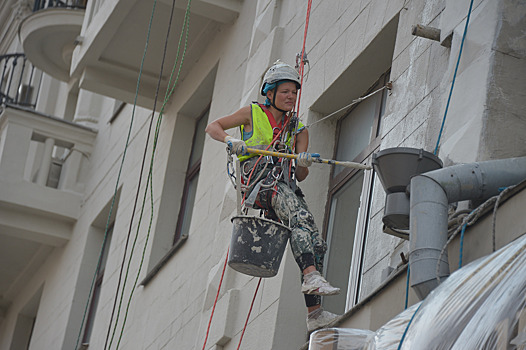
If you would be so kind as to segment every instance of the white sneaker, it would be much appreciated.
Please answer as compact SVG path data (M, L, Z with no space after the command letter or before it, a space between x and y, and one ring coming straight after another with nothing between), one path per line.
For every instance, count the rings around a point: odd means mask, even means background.
M327 325L334 320L340 316L321 309L318 309L322 311L316 310L309 314L307 318L307 328L309 332L311 332ZM315 314L312 317L311 314Z
M305 275L301 290L305 294L312 294L324 296L335 295L340 293L340 289L332 286L324 279L318 271L314 271Z

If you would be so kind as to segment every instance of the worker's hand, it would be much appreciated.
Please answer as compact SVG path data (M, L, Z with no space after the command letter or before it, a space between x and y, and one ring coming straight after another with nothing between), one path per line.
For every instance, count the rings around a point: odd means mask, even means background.
M248 154L247 151L247 146L245 142L245 141L238 139L234 138L231 136L227 135L224 140L231 152L236 154L237 155L244 155Z
M316 153L311 153L303 152L299 154L297 160L297 165L301 167L308 167L312 165L313 159L314 158L318 158L321 156L320 155Z

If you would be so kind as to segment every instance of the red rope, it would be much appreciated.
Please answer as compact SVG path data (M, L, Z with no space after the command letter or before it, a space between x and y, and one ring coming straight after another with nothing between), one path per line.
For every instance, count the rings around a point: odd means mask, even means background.
M303 89L304 66L305 64L304 58L305 52L306 40L308 29L311 9L312 1L313 0L309 0L308 3L306 18L304 33L303 43L300 60L300 66L299 73L301 76L301 87L302 87L299 92L297 106L296 110L299 118L299 109L301 98L301 93Z
M247 326L250 316L255 300L257 294L262 278L260 278L252 300L248 315L244 326L243 329L238 345L237 350L241 349L240 348L241 343Z
M303 46L302 48L299 74L301 75L301 86L303 86L304 67L305 63L304 61L305 47L306 40L311 10L312 0L309 0L308 3L306 20L304 33ZM216 306L225 271L228 258L228 250L227 252L227 256L225 260L221 277L213 307L207 329L205 340L202 349L204 350L206 345L213 316ZM242 340L247 327L248 323L258 290L261 283L262 278L260 278L254 294L246 321L244 326L242 332L238 345L237 350L239 350L241 345ZM297 105L298 117L299 115L299 109L301 98L301 93L302 89L301 88L298 97ZM278 134L274 138L273 142L277 139L285 127L283 127ZM249 175L247 182L249 182L252 176L255 166L254 167ZM257 164L262 157L261 154L256 163ZM243 198L244 203L246 192ZM267 149L271 146L269 145ZM295 139L293 142L295 143Z
M229 251L229 247L227 252L220 281L212 310L208 325L205 339L202 350L205 350L205 348L209 334L211 324L221 287L228 259ZM249 317L259 286L261 282L261 277L260 279L254 295L251 307L250 306ZM240 346L248 321L248 317L247 318L247 322L245 325L239 344ZM255 168L255 165L251 172L247 181L249 183ZM274 138L273 143L279 136L284 128L282 128L278 134ZM262 157L263 156L259 156L259 158L256 163L257 164ZM243 201L244 203L246 192ZM267 149L271 146L269 145ZM237 175L240 176L240 174Z
M202 350L206 349L205 348L206 344L209 334L211 324L214 313L218 299L223 279L225 272L228 259L229 251L229 247L227 250L227 254L225 260L219 284L211 314L208 325L205 339Z
M299 73L301 77L300 84L301 87L299 91L297 103L296 111L298 118L300 117L299 112L299 108L301 100L301 96L303 88L304 67L305 63L304 58L305 53L306 39L307 35L310 16L312 1L313 0L309 0L308 2L304 34L302 49L300 58L300 62ZM296 134L292 143L292 149L295 150L296 142ZM289 179L291 176L291 168L289 168ZM291 113L295 112L293 110Z

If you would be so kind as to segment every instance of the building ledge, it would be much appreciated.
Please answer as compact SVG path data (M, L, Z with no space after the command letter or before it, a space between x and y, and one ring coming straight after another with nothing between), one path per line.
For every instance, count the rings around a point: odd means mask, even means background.
M30 61L37 67L46 73L57 79L69 83L72 54L76 44L77 37L79 36L84 18L84 9L60 8L48 8L34 13L23 20L19 27L19 38L24 48L24 52Z

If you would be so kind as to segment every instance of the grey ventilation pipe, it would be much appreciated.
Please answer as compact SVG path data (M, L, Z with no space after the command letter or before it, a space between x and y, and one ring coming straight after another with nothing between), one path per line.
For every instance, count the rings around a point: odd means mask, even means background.
M413 177L410 183L410 243L411 251L409 260L411 275L411 285L420 299L424 299L438 284L436 277L436 269L440 253L447 241L448 223L448 204L466 200L484 200L499 193L499 188L514 185L526 178L526 157L522 157L457 165L432 171ZM449 266L446 251L442 257L439 269L439 278L446 278L449 274Z

